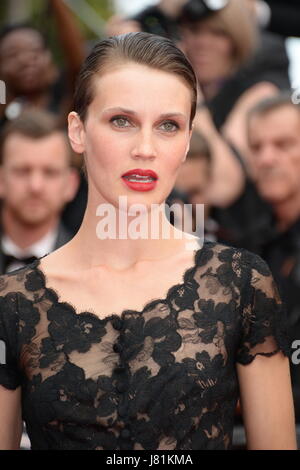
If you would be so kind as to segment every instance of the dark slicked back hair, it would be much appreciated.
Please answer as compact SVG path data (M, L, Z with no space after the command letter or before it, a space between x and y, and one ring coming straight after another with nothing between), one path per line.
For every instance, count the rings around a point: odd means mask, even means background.
M88 112L88 108L94 97L94 90L92 81L95 76L100 76L116 66L128 63L134 63L144 65L154 69L167 72L177 76L190 88L192 96L192 105L190 119L190 128L196 112L197 98L197 79L194 71L189 61L181 50L177 48L171 40L160 36L142 32L136 32L107 38L96 44L84 62L78 77L75 91L74 104L74 109L78 114L84 123Z

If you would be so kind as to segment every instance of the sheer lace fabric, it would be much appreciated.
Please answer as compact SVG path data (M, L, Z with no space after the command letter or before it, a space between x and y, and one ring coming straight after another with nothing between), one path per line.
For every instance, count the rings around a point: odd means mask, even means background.
M0 277L0 338L6 346L6 360L0 367L0 384L9 389L22 388L22 410L32 449L97 449L102 450L141 449L227 449L231 448L235 409L239 395L236 362L247 366L258 355L271 356L280 351L289 356L290 350L286 327L285 313L269 268L262 259L245 250L240 250L207 241L195 254L194 265L184 273L183 282L169 289L165 299L156 299L146 303L142 311L125 310L119 315L113 314L102 319L94 312L77 312L74 306L60 300L59 294L49 286L43 271L39 268L40 260Z

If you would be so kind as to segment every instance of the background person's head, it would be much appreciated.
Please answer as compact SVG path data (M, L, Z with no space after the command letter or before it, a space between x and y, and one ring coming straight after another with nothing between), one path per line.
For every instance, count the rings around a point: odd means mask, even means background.
M248 137L253 160L253 164L255 168L257 187L262 197L273 205L281 204L300 196L300 110L299 106L292 103L290 93L287 94L283 94L267 99L257 104L250 112L247 119Z
M185 52L191 61L200 84L204 86L216 81L224 80L230 76L251 57L255 49L256 43L256 33L255 24L246 5L246 0L231 0L224 8L203 16L202 10L196 7L200 0L189 0L182 10L182 12L178 20L180 27L182 39L182 47Z
M160 0L158 4L158 6L163 12L171 17L177 17L184 4L188 1L186 0Z
M177 188L187 195L190 204L206 204L207 200L206 196L206 192L211 180L212 174L212 159L211 150L209 144L203 135L198 131L194 131L191 138L189 151L186 159L180 169L176 182L176 188Z
M2 209L16 219L25 226L34 227L50 221L56 221L66 203L73 199L78 188L79 178L77 170L71 168L71 150L66 134L57 128L56 120L52 115L40 110L33 109L25 111L17 118L7 123L1 134L0 163L0 196L2 200Z
M6 84L8 92L14 96L24 96L36 94L48 87L53 80L54 67L50 50L46 46L45 40L40 32L33 28L24 24L7 26L0 34L0 77Z
M197 81L192 67L182 52L168 39L146 33L131 33L106 39L96 45L84 63L78 79L74 103L74 111L69 116L69 135L74 151L84 153L89 185L89 190L96 189L98 202L103 199L117 205L118 201L117 197L127 195L129 204L136 202L161 204L167 197L174 185L179 168L187 155L193 120L195 115L197 98ZM155 189L148 192L139 192L129 189L122 179L124 173L135 168L152 169L159 175Z

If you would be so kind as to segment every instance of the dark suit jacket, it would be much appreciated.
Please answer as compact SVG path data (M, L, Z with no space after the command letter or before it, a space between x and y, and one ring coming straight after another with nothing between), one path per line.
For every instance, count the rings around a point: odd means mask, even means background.
M268 28L272 32L280 34L284 36L300 36L300 4L299 0L265 0L269 6L271 10L271 19Z
M73 236L73 234L67 229L63 223L64 222L60 222L59 225L58 229L58 233L53 251L57 249L68 242ZM3 253L1 249L0 250L0 274L4 274L4 265L3 267L4 262L3 257ZM2 237L2 229L0 226L0 240Z

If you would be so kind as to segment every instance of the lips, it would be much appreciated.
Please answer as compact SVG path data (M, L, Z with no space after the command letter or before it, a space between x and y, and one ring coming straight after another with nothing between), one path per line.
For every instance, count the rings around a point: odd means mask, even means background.
M148 179L156 180L158 179L158 175L152 170L146 169L132 169L122 175L122 178L128 179L129 177L133 178L140 179L140 181L144 181Z
M157 183L158 175L152 170L136 169L132 169L122 175L123 182L132 190L137 191L143 191L141 192L150 191L155 189Z

